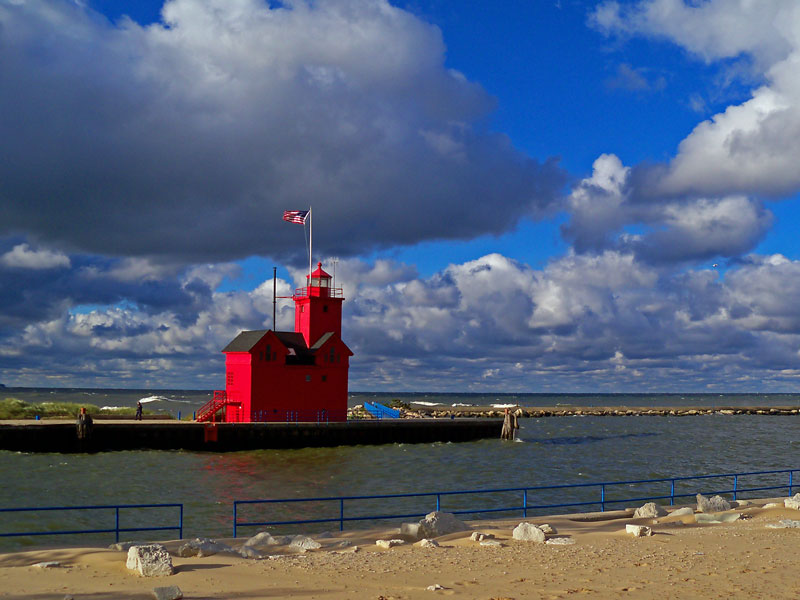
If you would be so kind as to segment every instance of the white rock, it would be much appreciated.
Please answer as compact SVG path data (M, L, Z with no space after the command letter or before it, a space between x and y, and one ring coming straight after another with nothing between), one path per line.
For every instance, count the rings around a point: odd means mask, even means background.
M523 541L531 541L541 543L545 542L546 537L544 532L540 528L533 524L526 522L521 522L512 532L513 539Z
M248 539L244 544L244 546L251 547L257 547L273 545L277 545L278 541L268 532L259 532L253 536Z
M31 566L44 569L47 568L56 568L61 567L61 563L57 561L46 561L42 562L36 563Z
M800 510L800 493L796 493L793 497L784 499L784 504L786 508L787 508Z
M714 496L710 498L707 498L701 494L697 494L696 498L697 500L697 508L699 512L706 513L723 512L731 509L730 503L719 495Z
M786 505L780 503L772 502L771 503L767 503L762 507L765 509L778 508L782 508Z
M655 518L667 515L667 512L664 508L654 502L649 502L636 509L632 518Z
M626 533L630 534L637 537L651 536L653 533L651 528L643 525L627 524L626 527Z
M392 539L388 540L376 540L376 546L387 549L393 547L406 544L405 540L397 539Z
M425 548L436 548L441 546L436 540L424 538L415 545Z
M495 536L492 534L486 534L479 532L473 532L469 538L473 541L478 541L478 542L489 539L493 539Z
M557 533L556 529L549 524L541 524L537 526L546 534L555 534Z
M575 544L575 540L573 538L563 537L553 538L547 540L545 544L554 545L571 545Z
M439 511L435 511L430 513L423 519L419 523L419 536L429 538L437 537L448 534L462 531L466 531L470 529L465 523L456 518L453 514Z
M291 547L299 549L304 551L309 550L313 550L321 548L321 544L318 542L307 536L301 535L297 535L292 537L288 545Z
M673 517L677 517L694 515L694 510L690 507L683 507L670 512L668 516Z
M743 508L748 507L753 505L753 503L749 500L736 500L731 503L737 508Z
M435 591L447 589L439 584L433 584L435 585L431 585L426 588L427 591Z
M172 575L174 571L171 558L165 547L159 544L147 544L149 545L133 546L129 549L127 559L126 565L128 569L136 571L141 576L148 577L168 575Z

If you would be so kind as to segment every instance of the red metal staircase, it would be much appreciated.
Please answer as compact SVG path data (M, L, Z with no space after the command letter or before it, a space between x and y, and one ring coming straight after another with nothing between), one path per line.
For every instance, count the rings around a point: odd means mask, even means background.
M197 412L195 418L196 422L215 422L217 413L222 409L227 406L240 408L242 404L227 397L226 391L222 391L216 390L211 400L201 407ZM236 411L236 417L240 417L239 411ZM236 418L232 420L240 420L240 418Z

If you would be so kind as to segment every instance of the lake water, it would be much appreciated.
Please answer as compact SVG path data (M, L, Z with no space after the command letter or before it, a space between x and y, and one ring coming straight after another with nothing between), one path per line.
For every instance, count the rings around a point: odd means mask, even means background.
M185 536L231 537L233 500L387 494L551 485L796 468L800 441L800 416L736 416L712 415L690 417L561 417L520 420L519 441L485 440L465 443L409 444L223 453L139 451L75 455L0 452L0 507L24 507L132 503L184 503ZM760 406L796 405L798 396L676 396L672 395L536 396L519 395L509 402L509 396L427 395L426 402L467 401L474 404L513 403L542 406L548 404L655 406L673 405ZM42 528L97 527L113 526L113 514L98 525L98 515L0 513L0 532ZM309 505L254 507L245 519L271 520L338 516L338 502ZM348 504L348 515L429 511L436 507L432 498ZM444 496L442 509L465 509L520 505L519 493L480 497ZM2 550L66 544L111 543L114 537L100 536L1 539ZM600 499L598 488L565 492L551 490L529 494L529 505ZM669 484L615 488L606 492L609 499L669 493ZM121 406L153 392L95 392L102 402ZM687 482L680 494L728 488L731 481ZM203 397L194 392L167 392L175 395L168 402L184 401L202 404ZM337 523L303 527L302 532L338 529ZM783 484L787 475L762 477L765 484ZM353 395L350 403L358 403L375 395ZM147 533L125 537L146 540ZM1 391L19 397L14 390ZM282 530L298 532L298 526ZM742 480L740 486L756 483ZM496 516L517 516L519 512Z

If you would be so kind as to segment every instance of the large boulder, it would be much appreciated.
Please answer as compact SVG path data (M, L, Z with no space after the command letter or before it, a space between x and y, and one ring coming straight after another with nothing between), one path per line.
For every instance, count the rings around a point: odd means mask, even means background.
M654 502L649 502L635 510L633 518L656 518L667 515L667 511L662 507Z
M513 539L521 541L530 541L540 543L544 543L546 539L545 533L536 525L526 522L521 522L512 532Z
M796 509L800 510L800 493L796 493L793 497L784 499L784 506L787 508Z
M174 570L170 556L165 547L159 544L150 544L146 545L134 546L129 548L126 565L128 569L135 571L141 576L150 577L169 575L173 574Z
M463 522L456 518L453 514L439 511L435 511L430 513L423 519L419 522L418 537L433 538L440 536L463 531L468 531L470 528Z
M720 512L724 511L731 510L731 506L729 502L720 496L718 495L708 498L698 493L696 497L697 501L697 508L699 512L706 513Z

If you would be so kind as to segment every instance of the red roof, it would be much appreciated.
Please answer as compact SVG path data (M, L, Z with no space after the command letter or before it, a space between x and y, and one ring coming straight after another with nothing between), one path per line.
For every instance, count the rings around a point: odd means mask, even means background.
M319 262L316 270L312 272L310 277L315 278L324 278L331 279L331 275L324 271L321 266L321 262ZM309 277L307 274L307 280Z

